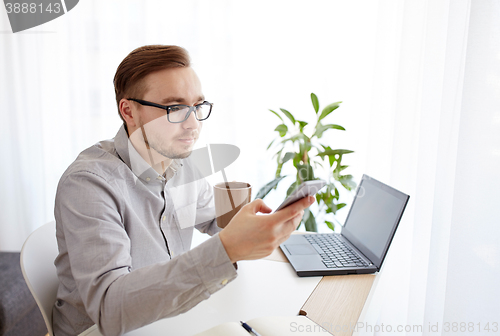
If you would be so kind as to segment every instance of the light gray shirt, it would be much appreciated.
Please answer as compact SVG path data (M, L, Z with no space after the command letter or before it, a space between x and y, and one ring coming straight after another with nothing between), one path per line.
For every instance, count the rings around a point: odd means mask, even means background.
M216 224L212 188L198 173L189 159L174 160L164 176L160 175L141 157L130 143L126 130L122 126L113 140L102 141L82 152L63 175L57 188L55 214L59 254L55 261L60 282L53 312L53 325L56 336L77 335L96 323L102 335L119 335L158 320L185 312L223 287L238 275L218 236L219 229ZM194 227L213 236L195 248L190 249Z

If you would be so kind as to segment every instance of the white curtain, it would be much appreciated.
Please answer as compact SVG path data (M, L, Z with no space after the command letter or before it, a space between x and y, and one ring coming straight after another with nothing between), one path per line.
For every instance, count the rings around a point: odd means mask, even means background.
M460 334L489 335L500 328L498 318L500 314L498 279L500 273L498 192L500 183L500 3L493 1L430 1L380 1L373 96L374 107L371 112L366 171L384 178L391 184L410 194L410 202L385 262L356 329L356 335L455 335Z
M287 108L300 119L310 121L314 115L309 98L310 91L317 94L322 105L341 100L343 105L331 115L330 122L343 125L347 132L334 132L325 139L333 147L355 150L344 159L357 180L364 172L411 195L410 202L361 318L357 334L388 334L380 328L391 324L393 334L454 334L465 326L467 334L491 333L499 315L498 290L493 282L499 274L497 191L500 187L500 67L500 9L497 0L348 1L238 1L82 0L71 12L53 21L25 32L10 35L6 12L0 9L0 89L1 136L0 147L0 250L19 250L27 235L52 217L54 198L58 179L80 151L102 139L113 137L120 124L115 105L112 79L119 62L135 47L147 44L177 44L188 48L208 101L215 103L214 114L204 126L199 146L209 143L232 143L241 148L240 158L225 171L229 179L251 182L255 191L273 178L275 165L265 148L272 139L277 118L266 109ZM265 201L273 208L279 204L285 192L280 188ZM422 325L423 329L396 331L397 326ZM211 184L222 179L220 173L210 177ZM438 322L439 332L428 330Z

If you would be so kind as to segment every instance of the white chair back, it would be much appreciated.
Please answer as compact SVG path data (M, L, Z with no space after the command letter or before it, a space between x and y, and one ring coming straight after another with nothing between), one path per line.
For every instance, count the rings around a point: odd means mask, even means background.
M50 336L53 336L52 321L52 308L55 302L59 282L54 261L58 254L58 248L56 238L55 221L45 224L37 229L28 237L23 246L21 252L21 267L24 278L41 312Z

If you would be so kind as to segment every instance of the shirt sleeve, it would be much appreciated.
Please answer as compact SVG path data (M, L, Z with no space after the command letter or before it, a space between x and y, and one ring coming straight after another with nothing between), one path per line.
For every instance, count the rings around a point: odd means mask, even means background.
M223 287L237 276L235 269L230 261L217 233L213 231L213 223L205 224L208 232L213 232L214 236L193 249L170 260L138 269L132 271L131 241L124 226L120 209L123 205L119 194L109 181L95 174L88 172L78 172L68 176L59 186L56 198L55 217L63 232L57 234L65 239L72 274L78 291L88 315L96 324L103 335L120 335L160 319L184 313Z

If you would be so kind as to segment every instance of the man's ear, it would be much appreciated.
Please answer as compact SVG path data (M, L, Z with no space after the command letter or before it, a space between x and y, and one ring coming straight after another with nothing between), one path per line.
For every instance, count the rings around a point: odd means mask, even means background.
M124 98L122 98L119 103L119 110L121 115L129 129L134 127L136 126L136 122L135 122L133 113L132 104L133 102Z

